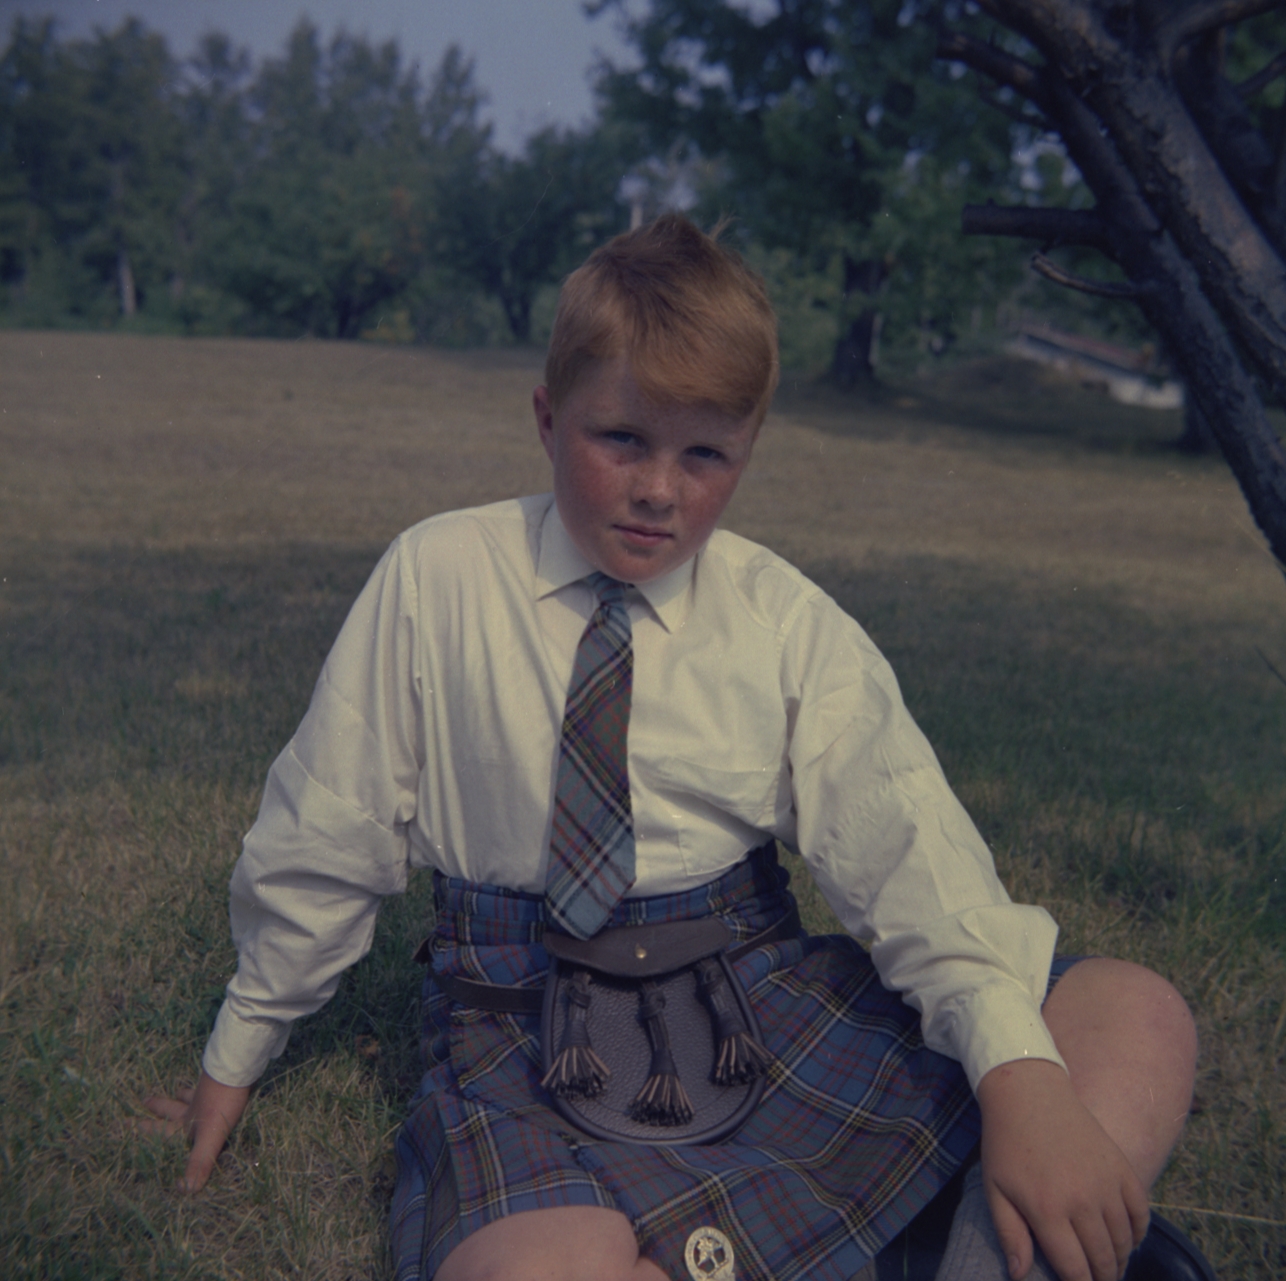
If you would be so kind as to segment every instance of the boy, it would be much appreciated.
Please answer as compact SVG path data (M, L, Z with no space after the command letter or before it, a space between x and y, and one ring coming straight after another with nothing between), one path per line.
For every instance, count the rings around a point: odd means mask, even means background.
M534 415L554 472L554 493L431 518L395 540L351 611L295 737L274 765L232 884L232 923L241 956L194 1092L149 1103L166 1124L193 1136L185 1186L197 1191L294 1017L318 1008L369 945L379 896L403 889L408 866L434 868L437 902L424 1040L429 1069L400 1140L392 1238L398 1278L604 1280L714 1275L778 1281L855 1276L952 1175L981 1137L981 1167L967 1183L941 1276L1018 1279L1033 1267L1033 1237L1062 1281L1113 1281L1147 1228L1147 1192L1176 1140L1190 1101L1196 1036L1178 993L1146 969L1098 958L1069 966L1045 1001L1056 929L1043 910L1010 904L985 848L902 705L892 673L857 626L797 571L763 548L715 528L747 464L777 379L775 321L760 281L716 241L673 215L600 248L564 285ZM764 1099L739 1131L716 1144L679 1147L592 1140L553 1112L536 1016L477 1007L466 992L539 988L557 935L593 940L604 929L714 915L743 943L777 932L735 960L772 1057ZM799 850L853 939L790 937L788 896L772 855L774 839Z

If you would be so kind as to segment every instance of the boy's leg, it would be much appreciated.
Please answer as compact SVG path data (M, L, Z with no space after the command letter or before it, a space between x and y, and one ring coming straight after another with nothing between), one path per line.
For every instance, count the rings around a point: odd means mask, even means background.
M1056 985L1043 1008L1044 1019L1067 1066L1075 1093L1121 1150L1145 1188L1150 1188L1162 1171L1181 1132L1191 1104L1197 1049L1196 1029L1182 997L1169 983L1147 968L1123 961L1095 957L1075 965Z
M448 1255L433 1281L665 1281L665 1272L639 1256L638 1245L627 1217L614 1210L595 1207L564 1207L518 1213L495 1221L468 1237Z
M1149 1188L1160 1173L1180 1133L1190 1105L1196 1056L1196 1033L1187 1007L1172 986L1148 969L1126 962L1096 958L1076 964L1058 983L1043 1007L1044 1018L1067 1064L1074 1093L1122 1153L1143 1187ZM1004 1248L997 1239L978 1171L974 1171L958 1211L947 1255L937 1276L955 1281L1000 1281L1008 1274ZM1030 1280L1054 1275L1040 1254Z

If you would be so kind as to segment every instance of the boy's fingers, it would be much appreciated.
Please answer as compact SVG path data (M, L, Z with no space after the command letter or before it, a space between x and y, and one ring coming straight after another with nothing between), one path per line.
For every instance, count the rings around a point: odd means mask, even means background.
M1096 1217L1085 1227L1079 1230L1077 1238L1094 1281L1118 1281L1123 1272L1125 1260L1128 1256L1128 1249L1123 1257L1118 1244L1106 1221Z
M1117 1278L1123 1276L1129 1257L1137 1243L1133 1218L1127 1202L1123 1199L1121 1204L1105 1216L1106 1222L1117 1264L1116 1273Z
M136 1118L131 1123L134 1129L141 1133L169 1137L182 1132L184 1128L182 1122L157 1118Z
M1010 1276L1015 1281L1019 1281L1030 1271L1034 1258L1034 1249L1030 1232L1022 1216L1003 1194L997 1189L991 1188L987 1193L993 1221L1007 1264Z
M179 1182L179 1189L189 1194L200 1191L209 1179L231 1129L228 1119L217 1111L196 1119L192 1147L183 1178Z
M1147 1233L1150 1222L1150 1208L1147 1193L1140 1181L1131 1172L1124 1191L1124 1200L1131 1224L1133 1241L1133 1248L1137 1248L1142 1242Z
M189 1157L183 1177L179 1180L177 1186L180 1191L188 1195L196 1194L206 1185L214 1168L215 1160L204 1152L194 1148Z
M189 1103L162 1096L155 1096L144 1100L144 1106L165 1124L143 1119L139 1123L140 1128L153 1132L173 1133L184 1126L188 1119Z

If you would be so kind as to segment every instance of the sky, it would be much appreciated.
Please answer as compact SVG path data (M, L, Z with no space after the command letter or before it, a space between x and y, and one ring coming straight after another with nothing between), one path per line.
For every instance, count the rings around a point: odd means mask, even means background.
M487 115L494 123L496 144L515 152L524 138L547 124L575 125L588 120L593 110L588 77L598 51L621 63L631 60L613 15L587 19L580 0L0 0L0 48L16 15L56 18L62 36L90 36L95 28L115 29L126 16L134 16L165 36L175 56L189 55L204 31L221 30L257 57L280 54L291 28L306 15L327 38L341 27L376 42L396 38L406 61L417 61L427 77L453 42L476 59L476 81L489 95Z

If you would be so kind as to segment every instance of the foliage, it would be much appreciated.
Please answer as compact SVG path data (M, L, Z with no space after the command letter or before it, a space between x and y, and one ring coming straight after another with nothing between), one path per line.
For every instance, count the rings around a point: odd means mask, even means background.
M257 67L222 34L208 35L184 65L171 58L162 39L131 19L115 32L62 43L52 23L17 22L0 63L0 312L26 323L110 323L118 317L179 325L187 330L354 337L371 328L402 335L495 334L478 294L495 299L515 340L528 340L533 296L620 222L613 152L598 132L544 131L516 159L497 152L479 115L484 100L468 60L452 47L425 85L391 42L376 46L340 31L327 45L307 20L295 27L282 54Z
M449 259L461 274L500 301L513 336L523 342L530 340L533 302L538 291L573 269L596 244L622 229L620 208L615 198L619 177L618 155L603 131L585 136L551 127L531 136L519 158L491 152L478 163L456 172L450 190L442 195L441 228Z
M173 269L173 243L169 231L180 196L184 167L181 126L173 106L177 71L162 41L131 18L116 33L63 46L55 41L51 22L35 24L19 19L0 64L0 279L8 284L41 277L55 293L57 304L74 315L100 316L114 295L122 312L133 315L141 297L161 288Z
M605 67L598 84L607 117L637 129L640 149L663 155L678 148L718 163L698 195L701 214L733 213L746 236L795 256L797 270L830 273L815 302L832 315L835 334L867 302L845 278L844 265L876 261L887 275L879 301L893 343L949 342L959 324L1007 293L1017 281L1022 259L1012 251L962 242L958 232L959 208L970 200L1021 193L1015 147L1035 140L1037 129L984 109L956 69L935 61L933 31L913 22L916 7L901 0L777 0L752 7L727 0L653 0L639 17L621 0L600 0L593 10L617 9L641 63L635 68Z

